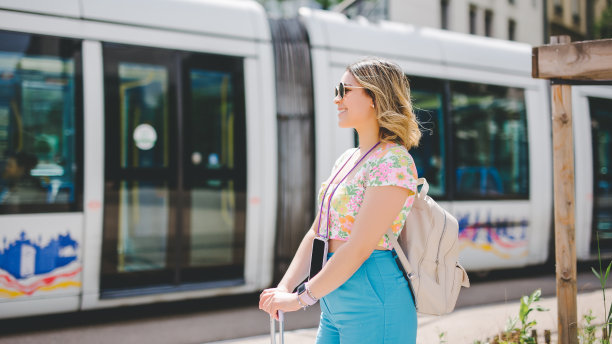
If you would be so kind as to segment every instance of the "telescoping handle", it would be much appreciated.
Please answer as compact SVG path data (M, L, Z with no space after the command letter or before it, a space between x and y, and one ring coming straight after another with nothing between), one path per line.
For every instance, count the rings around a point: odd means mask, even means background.
M279 339L280 344L284 344L284 314L282 311L278 311L279 317L279 333L280 341ZM274 318L275 317L270 316L270 328L271 344L276 344L276 322Z

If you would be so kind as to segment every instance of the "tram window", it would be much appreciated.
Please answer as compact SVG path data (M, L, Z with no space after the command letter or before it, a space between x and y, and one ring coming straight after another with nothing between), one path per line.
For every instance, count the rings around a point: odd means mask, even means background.
M596 239L598 235L601 240L612 240L612 99L597 98L589 97L589 105L591 118L592 144L594 182L593 189L594 193L593 226L594 232L592 236L592 242L594 249L596 246Z
M77 145L78 119L81 111L80 74L80 41L46 36L0 31L0 213L22 213L78 210L80 160Z
M527 198L529 190L529 168L525 102L524 92L522 89L463 82L451 82L451 114L453 129L452 137L453 155L455 169L455 199L483 198Z
M418 120L422 127L422 136L418 147L411 149L410 153L414 159L417 168L418 176L426 178L430 187L429 194L433 196L442 196L446 194L445 179L445 166L444 131L443 82L438 80L426 78L414 77L409 77L411 91L411 95L413 99L413 110Z

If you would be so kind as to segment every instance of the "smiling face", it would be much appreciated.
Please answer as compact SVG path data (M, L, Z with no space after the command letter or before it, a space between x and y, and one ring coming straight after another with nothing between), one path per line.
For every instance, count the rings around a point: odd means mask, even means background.
M353 88L350 86L362 87L352 74L347 70L343 75L341 79L345 86L345 95L341 100L339 94L334 98L334 102L337 106L338 112L338 125L342 128L354 128L358 130L365 126L376 125L376 115L373 100L368 94L364 88Z

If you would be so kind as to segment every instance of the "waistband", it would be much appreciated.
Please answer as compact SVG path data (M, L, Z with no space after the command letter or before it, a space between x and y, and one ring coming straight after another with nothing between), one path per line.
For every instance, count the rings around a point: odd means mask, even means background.
M393 254L393 250L373 250L373 251L369 257L368 258L382 257ZM333 252L329 252L327 256L329 258L334 254Z

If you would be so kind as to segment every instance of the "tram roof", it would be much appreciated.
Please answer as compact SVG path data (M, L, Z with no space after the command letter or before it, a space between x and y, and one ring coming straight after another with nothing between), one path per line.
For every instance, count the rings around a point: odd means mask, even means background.
M301 8L300 13L308 28L310 43L315 48L366 55L379 54L387 57L430 61L445 65L480 69L487 68L497 70L501 69L524 76L531 76L531 46L528 44L431 28L419 27L407 24L384 21L373 23L364 18L350 19L341 13Z
M265 12L261 5L252 0L102 0L1 0L0 9L6 9L41 14L72 18L172 30L254 40L270 40L270 34Z

